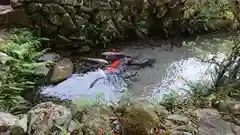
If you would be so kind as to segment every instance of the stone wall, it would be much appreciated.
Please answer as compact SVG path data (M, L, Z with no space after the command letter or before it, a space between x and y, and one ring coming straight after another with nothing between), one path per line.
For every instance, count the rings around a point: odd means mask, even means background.
M26 11L31 20L34 27L39 29L42 34L50 36L57 36L69 40L81 40L88 43L94 44L111 41L113 39L120 37L129 36L130 33L142 36L148 33L148 31L155 32L165 35L175 35L181 33L191 33L197 31L206 31L221 28L219 25L227 26L235 21L227 19L223 19L215 17L214 21L208 19L209 27L202 23L194 23L198 19L195 15L200 14L201 10L198 5L198 1L184 0L109 0L56 0L22 0L25 6ZM211 28L213 24L216 28Z
M25 8L31 20L34 27L41 29L41 33L45 35L55 35L67 37L69 39L86 39L91 40L97 36L98 36L99 40L109 40L117 37L121 35L127 31L133 31L138 35L142 35L146 34L146 30L151 26L153 19L151 18L153 14L157 15L158 19L164 17L168 10L168 6L171 1L169 0L145 1L147 0L113 0L109 1L105 0L100 1L100 0L41 0L23 0ZM179 3L178 0L171 4ZM174 7L177 8L178 6Z

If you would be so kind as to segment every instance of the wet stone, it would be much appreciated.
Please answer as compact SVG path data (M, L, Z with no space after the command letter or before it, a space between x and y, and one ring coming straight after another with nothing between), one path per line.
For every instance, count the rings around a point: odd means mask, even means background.
M73 72L73 64L70 59L66 58L64 58L62 59L57 62L56 63L53 67L51 71L50 80L50 82L55 83L63 80L71 76Z
M60 55L59 55L55 53L47 53L43 55L39 58L39 61L51 61L55 62L59 60L60 59Z
M61 6L57 4L47 4L43 6L43 11L47 13L53 14L66 13L67 11Z
M166 118L169 120L176 121L174 122L179 122L188 123L189 119L188 117L180 115L174 114L172 115L170 115Z

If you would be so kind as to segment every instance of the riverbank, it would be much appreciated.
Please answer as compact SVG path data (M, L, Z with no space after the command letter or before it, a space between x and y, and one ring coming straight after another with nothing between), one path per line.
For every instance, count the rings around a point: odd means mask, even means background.
M104 105L104 103L99 103L99 101L87 101L80 100L70 107L69 108L49 102L42 103L32 108L27 114L19 115L18 117L5 113L1 113L0 117L3 124L1 126L1 133L5 132L6 133L12 132L12 135L26 134L57 134L66 135L70 134L95 135L103 135L107 134L118 135L196 135L223 135L227 134L238 135L240 128L237 115L239 114L239 101L233 101L221 103L218 110L213 108L195 108L183 106L178 106L179 108L173 112L167 111L164 106L157 104L152 104L145 101L131 101L127 104L115 105Z

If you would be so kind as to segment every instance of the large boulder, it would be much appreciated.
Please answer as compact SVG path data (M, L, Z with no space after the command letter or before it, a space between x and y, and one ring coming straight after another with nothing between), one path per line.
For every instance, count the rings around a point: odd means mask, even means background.
M65 128L67 131L67 128L72 119L72 115L71 110L63 106L54 104L55 103L50 102L46 102L37 105L30 110L27 114L29 118L28 133L28 134L35 135L40 135L53 134L53 132L58 132L53 129L57 129L60 127Z
M71 76L73 72L73 64L70 59L66 58L64 58L62 59L57 62L56 63L53 67L50 74L50 82L55 83L59 82Z
M109 133L111 133L113 128L111 126L111 117L109 117L114 115L114 111L110 106L106 106L104 105L102 106L94 107L89 110L90 111L85 112L82 119L83 127L83 132L90 135L99 135L100 132Z
M143 102L142 103L136 102L138 103L133 103L125 108L125 112L124 112L122 117L120 120L122 128L122 131L124 135L148 135L152 134L153 129L157 127L159 121L159 117L158 116L155 112L156 112L153 105L149 104L151 103Z
M24 115L21 117L20 118L16 116L12 116L14 115L8 113L0 112L0 131L1 135L25 135L27 130L27 117L28 116Z
M230 113L235 116L239 116L240 114L240 101L225 100L224 101L220 101L219 105L218 106L218 110L221 112L225 112Z
M225 121L220 118L220 115L216 110L212 109L199 109L195 111L197 115L198 121L198 133L201 135L240 135L240 127L235 125L235 124L228 122Z

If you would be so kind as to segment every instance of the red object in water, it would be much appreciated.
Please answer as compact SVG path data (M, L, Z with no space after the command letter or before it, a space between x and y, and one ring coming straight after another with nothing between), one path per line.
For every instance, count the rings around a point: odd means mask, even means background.
M120 60L118 60L114 61L108 68L104 69L109 72L116 72L117 70L116 69L120 64Z
M113 68L117 68L120 64L120 60L117 60L115 61L108 67Z
M114 50L112 50L112 51L112 52L119 53L121 52Z

